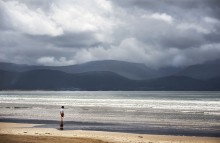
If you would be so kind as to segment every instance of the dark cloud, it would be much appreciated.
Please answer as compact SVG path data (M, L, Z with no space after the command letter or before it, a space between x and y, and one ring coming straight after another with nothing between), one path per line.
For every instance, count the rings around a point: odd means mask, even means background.
M113 59L144 63L149 66L156 67L171 66L183 66L200 63L218 58L220 54L220 25L220 0L183 0L179 1L175 0L125 0L127 1L111 0L107 1L103 0L86 0L82 1L78 0L74 1L68 0L27 0L15 1L5 0L0 2L0 61L31 64L62 65L73 64L96 60Z
M173 34L175 35L170 35L170 38L169 36L161 38L162 39L159 39L160 44L164 46L165 47L177 47L181 49L189 48L194 47L199 47L206 42L202 40L204 39L199 35L193 35L195 36L189 35L183 35Z
M164 10L168 11L170 7L177 7L185 10L202 8L205 7L214 9L220 7L220 3L219 0L183 0L179 1L175 0L159 0L155 1L149 0L128 0L124 1L112 0L111 1L118 5L126 8L135 7L136 7L144 9L156 11L160 10Z
M54 43L57 47L61 46L61 47L78 48L94 47L97 46L101 45L101 42L98 41L92 33L85 32L87 33L71 34L67 34L55 37L50 37L49 41L54 42Z
M40 42L44 42L46 44L51 44L55 46L55 47L62 48L86 48L91 47L98 46L102 44L99 40L97 40L93 32L81 32L79 33L66 33L62 35L56 36L40 35L35 36L31 35L26 35L28 36L33 40L39 41Z
M4 11L6 11L6 8L4 6L0 5L0 30L2 31L9 30L11 27L11 21L12 20L8 19L8 14Z
M171 14L177 18L188 17L195 15L200 16L198 15L204 16L204 14L206 15L213 16L219 19L220 19L220 14L219 16L220 10L220 1L218 0L158 0L154 1L150 0L130 0L124 1L112 0L113 3L128 10L136 9L140 9L149 11L153 12L166 13Z
M219 43L220 41L220 33L211 33L213 34L208 34L204 36L207 41L207 42L212 43Z

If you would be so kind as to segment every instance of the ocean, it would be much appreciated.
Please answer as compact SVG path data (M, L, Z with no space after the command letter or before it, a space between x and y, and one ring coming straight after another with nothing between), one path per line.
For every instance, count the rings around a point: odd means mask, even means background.
M220 92L181 91L0 91L0 121L9 122L22 122L44 124L37 127L46 127L59 128L60 116L59 111L61 106L65 106L64 130L90 130L109 131L152 134L186 135L195 136L220 136Z

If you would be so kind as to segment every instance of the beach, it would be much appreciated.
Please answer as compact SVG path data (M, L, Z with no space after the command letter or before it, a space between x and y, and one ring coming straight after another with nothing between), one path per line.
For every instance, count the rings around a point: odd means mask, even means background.
M34 143L56 143L60 142L71 143L172 143L187 143L191 142L202 143L220 143L220 138L216 137L205 137L183 136L160 135L138 134L125 133L113 132L94 131L78 130L60 130L53 128L36 128L37 124L10 123L4 122L0 122L0 143L10 143L14 142L19 143L25 143L29 142Z
M216 143L220 142L219 134L220 132L220 92L154 92L137 91L133 92L117 91L99 91L94 92L74 91L1 91L0 96L0 143L13 143L11 142L26 143L42 142L51 143L61 142L86 143L170 143L186 143L190 142L205 143ZM65 106L64 110L65 114L64 121L64 130L60 130L60 117L59 110L61 106Z
M132 92L130 91L88 91L90 92L82 91L0 91L0 122L24 123L35 124L43 124L37 127L44 128L55 128L59 127L60 116L59 112L60 106L65 106L65 121L64 126L65 130L89 130L115 132L143 134L169 135L182 136L198 136L219 137L220 127L220 92L181 92L137 91Z

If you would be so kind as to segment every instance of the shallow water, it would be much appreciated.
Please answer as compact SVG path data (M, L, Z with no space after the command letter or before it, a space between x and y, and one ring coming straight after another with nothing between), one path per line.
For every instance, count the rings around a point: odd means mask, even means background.
M49 91L0 91L0 119L6 121L12 119L31 120L60 121L59 109L61 105L65 106L65 129L79 129L102 130L121 131L125 132L152 133L160 131L163 131L162 134L175 134L185 135L189 133L189 135L198 134L210 136L218 136L220 132L220 92L167 92L149 91L151 92L141 91L134 92L126 91ZM47 122L49 127L56 126L56 124Z

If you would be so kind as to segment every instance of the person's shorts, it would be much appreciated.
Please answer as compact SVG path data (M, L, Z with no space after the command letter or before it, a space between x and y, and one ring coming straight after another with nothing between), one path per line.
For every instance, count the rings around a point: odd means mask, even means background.
M64 113L61 113L61 117L64 117Z

